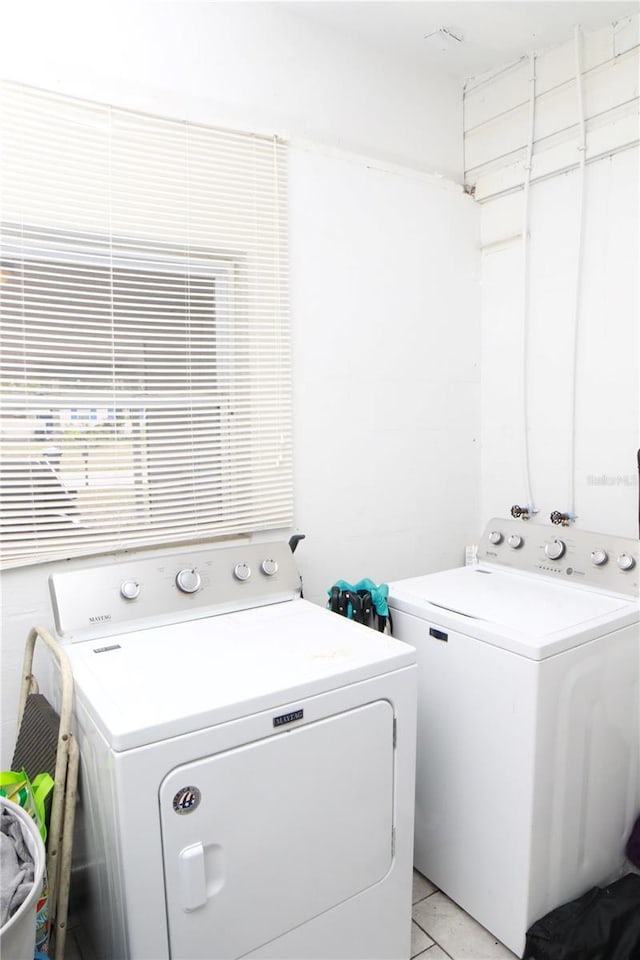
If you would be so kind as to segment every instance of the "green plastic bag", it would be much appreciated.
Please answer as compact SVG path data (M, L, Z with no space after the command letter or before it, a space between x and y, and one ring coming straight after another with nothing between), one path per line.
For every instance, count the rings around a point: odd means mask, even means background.
M24 809L35 821L43 841L46 842L46 825L45 802L54 785L54 779L47 773L40 773L31 782L24 769L20 772L8 771L0 773L0 795L16 803Z

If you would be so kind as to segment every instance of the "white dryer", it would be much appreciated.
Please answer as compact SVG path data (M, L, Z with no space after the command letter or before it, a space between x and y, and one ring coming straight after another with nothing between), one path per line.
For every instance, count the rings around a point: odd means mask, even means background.
M408 958L410 947L416 684L414 649L300 599L300 580L287 544L245 544L121 562L52 576L51 587L57 635L66 643L75 678L75 720L81 755L81 848L85 848L83 883L89 892L91 933L98 958L149 958Z
M415 866L520 957L529 925L549 911L612 877L623 864L625 840L640 809L640 607L638 597L639 545L637 541L517 521L492 519L483 535L478 564L390 584L390 599L394 635L416 647L418 662L418 721L415 832Z

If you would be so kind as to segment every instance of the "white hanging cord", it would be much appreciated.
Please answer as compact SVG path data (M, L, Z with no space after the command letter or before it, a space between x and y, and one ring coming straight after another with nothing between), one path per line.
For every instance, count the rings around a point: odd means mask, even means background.
M575 477L576 431L578 331L581 308L584 232L584 197L586 154L586 132L583 93L582 40L581 26L577 25L574 32L575 71L579 127L578 140L579 165L578 170L578 208L574 306L572 329L572 389L570 431L570 455L569 472L570 484L569 507L569 519L575 519Z
M523 451L527 501L527 507L530 515L537 513L532 492L529 447L528 400L528 351L530 264L529 260L530 220L530 195L535 121L536 73L535 53L531 53L529 59L530 64L529 85L529 130L527 151L524 169L523 213L522 228L522 284L523 290L522 313L522 405Z

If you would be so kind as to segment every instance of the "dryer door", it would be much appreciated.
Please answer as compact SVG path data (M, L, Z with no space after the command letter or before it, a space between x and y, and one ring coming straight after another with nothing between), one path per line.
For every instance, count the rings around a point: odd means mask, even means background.
M393 709L388 701L378 701L174 769L161 784L159 795L171 957L209 960L238 958L382 880L392 863L394 762Z

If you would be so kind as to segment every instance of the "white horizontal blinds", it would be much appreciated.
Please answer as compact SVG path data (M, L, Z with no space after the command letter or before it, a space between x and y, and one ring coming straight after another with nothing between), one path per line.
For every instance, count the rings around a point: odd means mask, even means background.
M2 564L11 565L149 544L209 539L290 525L292 508L290 360L287 314L286 150L279 141L133 113L12 84L1 85L1 238L2 384Z

